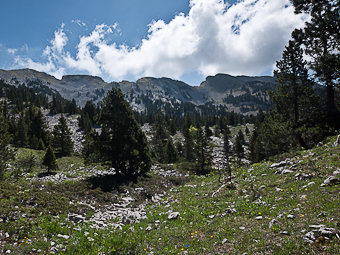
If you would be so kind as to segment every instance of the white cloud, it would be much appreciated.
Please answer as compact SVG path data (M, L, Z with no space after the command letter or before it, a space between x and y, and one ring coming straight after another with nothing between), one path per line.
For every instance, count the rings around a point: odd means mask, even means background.
M80 26L80 27L84 27L87 28L87 27L86 23L78 19L74 20L72 20L72 23L74 23Z
M7 51L9 54L14 55L16 54L18 50L14 48L12 49L13 48L8 48Z
M149 27L148 33L138 46L131 47L110 42L106 40L108 34L121 33L117 23L110 26L102 24L96 26L94 30L88 35L81 37L76 49L76 55L64 50L68 40L64 30L64 24L55 33L51 45L46 47L44 55L47 59L47 63L37 63L29 59L17 58L17 63L33 68L55 74L59 77L66 72L84 72L94 75L98 75L108 79L123 79L127 77L139 78L143 76L165 76L177 79L187 73L197 72L206 75L214 75L220 73L255 75L270 69L276 61L281 57L281 53L289 39L293 28L303 26L306 16L294 14L294 10L287 0L244 0L230 6L222 0L190 0L191 9L187 15L182 13L177 15L168 24L162 20L152 21Z

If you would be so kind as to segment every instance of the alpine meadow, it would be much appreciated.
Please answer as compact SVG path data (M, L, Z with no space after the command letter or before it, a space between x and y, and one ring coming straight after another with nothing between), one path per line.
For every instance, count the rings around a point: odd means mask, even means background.
M204 254L340 254L340 4L338 0L168 0L124 1L115 0L35 1L14 0L3 3L0 26L0 254L102 254Z

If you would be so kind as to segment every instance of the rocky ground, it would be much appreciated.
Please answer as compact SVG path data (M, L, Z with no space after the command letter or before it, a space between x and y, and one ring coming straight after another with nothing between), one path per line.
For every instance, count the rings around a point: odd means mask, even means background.
M52 175L38 175L41 170L38 165L31 171L27 171L5 183L0 183L0 253L25 254L210 254L286 254L292 251L296 251L301 254L336 254L340 246L339 238L340 218L339 210L340 198L340 145L332 138L314 149L280 156L271 161L244 167L232 166L232 183L219 182L218 173L207 176L194 176L188 171L179 171L176 165L153 165L149 178L141 178L135 183L121 181L117 183L114 169L107 169L98 165L85 165L79 157L71 157L58 159L60 170ZM214 164L219 165L222 159L221 155L222 139L213 136L214 150ZM22 155L33 151L39 159L43 153L36 151L21 150ZM56 116L48 122L55 123Z

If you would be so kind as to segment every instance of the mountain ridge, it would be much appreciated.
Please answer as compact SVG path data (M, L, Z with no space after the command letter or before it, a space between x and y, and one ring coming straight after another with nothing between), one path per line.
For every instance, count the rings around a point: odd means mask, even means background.
M198 86L192 86L182 81L164 77L160 78L150 77L143 77L135 81L105 82L101 77L88 75L64 75L60 80L51 75L31 69L3 70L0 69L0 79L9 84L14 86L23 85L31 87L38 86L46 86L58 93L65 98L69 100L75 99L80 106L84 106L87 100L98 104L112 87L117 87L121 89L127 99L136 111L141 111L145 110L145 106L140 99L147 97L152 101L159 100L165 103L190 103L194 105L203 105L207 103L212 103L216 105L225 105L233 111L248 114L256 114L257 110L267 108L269 104L268 90L275 88L275 78L270 76L235 76L220 73L213 76L209 76Z

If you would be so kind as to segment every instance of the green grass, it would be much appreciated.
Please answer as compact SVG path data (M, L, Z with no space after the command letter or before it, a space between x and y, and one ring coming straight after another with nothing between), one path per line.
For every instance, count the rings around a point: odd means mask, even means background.
M110 205L118 199L120 194L115 191L105 192L99 188L94 189L85 181L58 183L27 182L24 178L0 183L0 217L6 217L6 221L1 223L0 230L9 233L11 238L2 249L10 249L15 254L29 254L40 249L42 254L49 254L56 245L60 254L151 254L227 254L338 254L340 247L340 241L336 238L313 244L303 241L304 231L310 231L309 224L321 224L338 229L340 225L340 205L339 187L334 185L323 187L319 186L332 172L340 168L340 148L332 145L334 136L329 143L308 151L299 151L287 156L297 163L295 172L283 175L274 174L275 170L270 168L271 162L258 163L248 167L233 168L235 190L224 186L213 198L213 194L221 187L217 175L164 178L152 175L146 178L140 178L137 183L126 184L119 190L125 192L129 190L136 198L135 204L142 203L144 198L133 193L133 187L143 187L149 196L166 191L167 194L160 203L147 206L147 218L139 223L125 225L122 229L92 229L85 223L75 224L67 220L67 213L72 212L90 215L95 211L78 203L69 204L70 201L81 201L91 199L101 206ZM74 157L58 159L61 167L59 171L64 172L80 169L84 165L81 159ZM294 178L297 172L310 174L310 179L302 180ZM169 211L181 213L177 219L168 220ZM32 197L38 206L32 207L28 203ZM70 235L68 241L57 235ZM281 231L287 231L290 235L281 235ZM270 227L270 223L274 218L277 222ZM287 218L289 214L295 215L293 219ZM262 220L257 220L256 216L262 216ZM306 186L310 181L316 184ZM32 173L39 172L38 167ZM324 212L326 216L317 216Z

